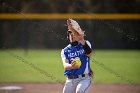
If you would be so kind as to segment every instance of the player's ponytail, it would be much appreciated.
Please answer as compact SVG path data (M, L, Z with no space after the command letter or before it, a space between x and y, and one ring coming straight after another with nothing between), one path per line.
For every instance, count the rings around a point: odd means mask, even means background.
M89 74L92 78L93 80L94 78L94 73L92 69L90 69L90 73Z

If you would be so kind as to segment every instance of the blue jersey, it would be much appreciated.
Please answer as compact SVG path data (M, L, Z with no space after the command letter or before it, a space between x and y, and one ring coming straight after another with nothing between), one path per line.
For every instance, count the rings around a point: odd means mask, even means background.
M81 64L80 68L76 69L65 70L64 75L69 76L74 76L82 74L89 74L90 72L90 57L88 57L85 53L84 48L83 50L83 46L81 43L76 46L73 46L70 44L63 49L62 48L61 55L62 60L63 60L67 59L70 65L72 61L72 60L78 57L80 59L81 63ZM91 49L91 45L89 41L86 41L86 42Z

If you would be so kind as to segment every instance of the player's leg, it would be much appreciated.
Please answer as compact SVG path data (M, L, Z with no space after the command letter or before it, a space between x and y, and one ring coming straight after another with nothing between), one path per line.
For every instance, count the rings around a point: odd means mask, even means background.
M75 93L77 84L71 79L67 79L65 85L63 89L63 92L61 93Z
M89 89L92 85L92 78L90 77L85 77L85 79L81 80L78 84L76 89L76 93L87 93Z

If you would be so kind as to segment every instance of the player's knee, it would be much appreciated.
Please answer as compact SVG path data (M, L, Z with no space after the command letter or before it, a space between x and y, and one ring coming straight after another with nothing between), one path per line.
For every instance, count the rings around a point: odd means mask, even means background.
M84 91L80 90L76 90L76 93L86 93Z

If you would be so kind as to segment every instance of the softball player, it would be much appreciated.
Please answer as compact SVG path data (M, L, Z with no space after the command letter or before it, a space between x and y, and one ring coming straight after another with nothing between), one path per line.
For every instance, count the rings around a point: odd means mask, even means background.
M90 56L92 51L90 42L84 39L84 35L79 25L75 20L69 19L67 20L68 28L68 39L70 43L70 44L63 49L62 49L61 53L61 57L63 62L64 70L65 68L64 75L67 77L65 85L62 93L87 93L88 90L92 84L91 72L90 63ZM78 67L74 64L76 64L75 58L76 60L78 57L79 61L80 59L81 65L82 66Z

